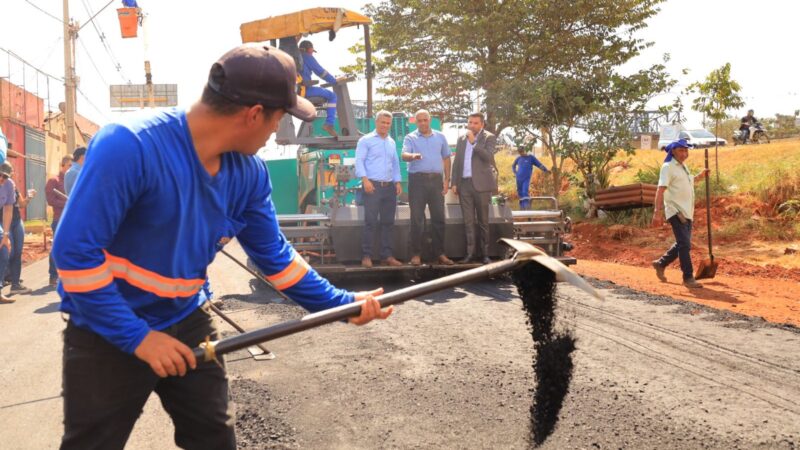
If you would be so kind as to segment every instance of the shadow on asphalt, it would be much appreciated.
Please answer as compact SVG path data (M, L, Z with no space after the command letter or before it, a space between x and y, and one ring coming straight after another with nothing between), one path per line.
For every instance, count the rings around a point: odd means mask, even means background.
M48 285L41 287L34 290L30 293L26 295L35 296L39 296L47 294L55 291L55 287Z
M39 314L47 314L52 313L59 312L60 301L56 301L51 303L47 305L34 310L34 313Z

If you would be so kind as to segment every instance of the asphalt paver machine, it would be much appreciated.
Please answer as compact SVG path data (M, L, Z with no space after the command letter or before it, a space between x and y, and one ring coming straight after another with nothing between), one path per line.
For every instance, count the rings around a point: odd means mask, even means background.
M303 61L297 44L301 37L325 32L331 40L344 28L359 27L364 31L367 94L365 107L357 108L351 100L348 85L352 78L330 85L320 86L333 89L337 97L336 137L322 131L325 99L310 97L310 101L318 107L319 117L312 123L296 123L289 115L285 115L276 136L277 144L298 146L296 158L267 160L273 186L273 195L282 232L318 272L330 278L348 277L395 272L421 276L469 269L476 264L448 266L432 265L364 268L359 265L361 258L361 237L365 211L361 205L361 183L355 176L355 148L359 137L375 129L372 107L372 64L369 32L371 20L361 14L341 8L314 8L246 23L241 26L242 42L268 42L293 56L299 69ZM550 255L569 265L575 259L564 256L563 234L567 231L565 219L555 200L546 210L530 211L513 211L500 199L490 205L490 256L497 259L506 256L507 248L495 242L502 238L517 238L538 246ZM446 201L445 253L453 259L462 259L466 251L463 219L456 197ZM401 260L409 260L410 210L406 203L407 177L405 164L401 162L404 190L397 208L393 239L394 256ZM412 119L402 114L394 114L391 132L400 153L404 136L417 128ZM433 128L441 128L440 120L434 117ZM436 255L426 255L423 250L423 260L433 260ZM431 245L422 245L423 249L430 249ZM426 231L425 240L431 239Z

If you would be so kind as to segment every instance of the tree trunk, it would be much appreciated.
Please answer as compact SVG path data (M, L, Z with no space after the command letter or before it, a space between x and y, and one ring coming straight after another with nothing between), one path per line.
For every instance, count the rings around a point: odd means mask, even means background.
M718 146L719 126L719 119L716 120L715 133L715 164L716 178L717 185L718 187L720 183L719 178L718 151L719 144Z

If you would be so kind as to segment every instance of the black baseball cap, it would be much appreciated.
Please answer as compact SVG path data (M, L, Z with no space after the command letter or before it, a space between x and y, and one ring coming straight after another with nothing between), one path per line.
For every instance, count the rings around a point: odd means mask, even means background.
M13 174L14 170L12 165L6 161L4 161L0 166L0 173L9 177Z
M311 41L307 40L303 40L299 45L299 48L307 50L308 49L312 49L314 53L317 50L314 50L313 44Z
M297 94L295 89L297 78L295 62L288 54L274 47L261 44L245 44L235 48L224 55L211 67L207 84L209 88L232 102L245 106L262 105L269 108L282 108L292 115L304 121L310 122L316 118L316 110L312 103Z

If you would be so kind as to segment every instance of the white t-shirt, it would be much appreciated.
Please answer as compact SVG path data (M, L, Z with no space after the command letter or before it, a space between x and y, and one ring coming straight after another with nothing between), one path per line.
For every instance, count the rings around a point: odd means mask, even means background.
M689 220L693 220L694 205L695 201L694 194L694 177L685 166L673 158L671 161L663 164L660 173L658 186L667 188L664 194L664 200L665 216L668 219L680 212Z

